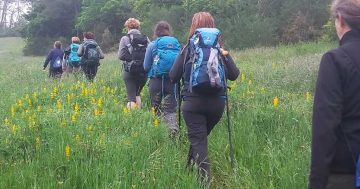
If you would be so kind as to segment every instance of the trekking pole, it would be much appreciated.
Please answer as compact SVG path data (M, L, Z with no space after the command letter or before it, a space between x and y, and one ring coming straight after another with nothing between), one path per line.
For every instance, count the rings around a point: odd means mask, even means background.
M177 84L177 88L178 102L178 121L179 135L179 139L181 142L180 138L181 140L181 103L182 99L181 98L181 94L180 89L181 91L180 80Z
M228 134L230 150L230 156L231 166L233 170L235 168L234 159L234 150L232 140L232 133L231 126L230 115L229 106L228 89L226 77L224 72L224 80L225 90L226 110L227 120ZM222 64L221 62L224 71L225 71L225 67L224 62L228 61L227 60L226 56L224 56L220 53L221 54Z

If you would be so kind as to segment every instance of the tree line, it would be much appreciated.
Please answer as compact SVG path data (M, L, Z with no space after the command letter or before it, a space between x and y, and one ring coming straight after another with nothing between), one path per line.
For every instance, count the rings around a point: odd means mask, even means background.
M31 4L31 9L24 17L28 21L21 31L22 36L26 39L25 54L42 55L47 52L54 40L60 40L65 43L70 43L70 37L76 35L80 37L83 31L91 31L95 33L97 40L105 51L116 49L120 38L126 33L123 26L124 22L130 17L137 17L141 22L141 30L151 38L153 26L157 21L164 19L172 25L174 34L183 44L187 39L187 34L192 17L195 12L204 11L210 12L215 18L217 27L221 29L224 42L228 48L240 49L258 46L268 46L283 43L290 43L315 40L322 36L324 28L329 19L329 5L332 0L24 0Z

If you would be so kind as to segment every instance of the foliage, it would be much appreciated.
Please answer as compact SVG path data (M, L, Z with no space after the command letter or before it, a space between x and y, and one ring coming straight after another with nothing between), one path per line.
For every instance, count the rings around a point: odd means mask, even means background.
M73 10L69 3L61 1L39 0L34 6L31 13L27 17L30 22L23 33L25 38L34 38L42 36L46 36L54 39L60 36L68 38L75 33L78 34L84 31L91 31L95 33L98 42L105 45L104 50L114 47L124 33L123 24L130 17L135 17L140 19L142 32L151 38L155 23L161 20L166 20L172 25L174 34L182 43L186 43L188 36L188 30L191 23L192 15L197 12L204 11L210 12L215 18L217 27L221 29L226 47L231 48L242 49L257 46L269 46L281 43L291 43L314 40L318 39L322 33L323 26L328 19L328 6L331 0L262 0L258 1L248 0L229 0L225 1L221 0L123 0L72 0L71 3L78 3L79 11L74 14L66 11L66 9ZM62 23L62 27L57 29L53 23ZM103 41L102 37L105 32L110 32L105 35L110 36ZM56 6L50 10L48 6ZM61 15L66 14L66 19ZM29 43L33 40L28 39ZM56 7L62 7L61 10ZM113 39L112 43L109 39Z

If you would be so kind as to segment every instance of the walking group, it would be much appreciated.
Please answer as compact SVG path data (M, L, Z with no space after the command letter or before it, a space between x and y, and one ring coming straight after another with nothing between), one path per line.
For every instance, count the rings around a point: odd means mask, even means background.
M177 137L179 130L176 114L177 106L182 114L186 124L188 138L190 143L187 166L190 170L196 165L198 172L199 179L208 185L211 181L210 166L208 155L208 136L222 117L227 101L227 80L236 80L240 72L229 53L225 50L221 39L220 30L216 28L213 17L207 12L197 12L193 17L189 30L187 43L182 46L172 34L171 27L166 21L161 21L156 24L154 30L154 40L150 42L149 38L141 33L139 20L131 18L126 21L125 26L128 30L127 34L121 38L119 46L118 57L123 63L123 78L126 88L128 109L141 109L141 99L140 95L149 77L149 92L152 106L158 116L162 116L168 128L171 137ZM351 189L360 187L360 55L360 0L334 0L331 9L340 46L324 54L321 60L315 92L313 112L311 158L309 189ZM84 42L79 46L79 39L74 37L70 46L64 53L61 49L61 42L55 42L54 49L50 51L44 65L44 70L50 61L50 70L49 75L56 78L60 77L63 71L61 64L61 58L67 61L65 73L83 71L88 80L92 81L96 74L99 62L104 56L92 33L86 32L84 36Z
M188 42L182 46L172 34L172 29L168 22L160 21L154 26L153 41L140 32L140 21L134 18L129 18L124 25L127 29L127 34L120 39L118 54L119 60L123 62L123 79L125 83L127 100L127 109L141 109L141 93L149 77L149 91L152 107L156 115L162 118L168 128L170 138L176 138L179 134L179 124L177 116L177 106L182 114L187 127L187 133L190 144L187 167L191 170L196 166L198 171L199 180L206 185L210 184L211 179L210 168L210 162L208 156L208 136L222 116L227 98L226 93L227 88L226 80L235 80L240 72L229 53L224 49L219 29L215 28L215 21L209 12L201 12L194 14L188 36ZM91 83L96 75L100 60L104 58L103 52L94 39L94 34L86 31L83 35L84 41L81 45L78 37L72 37L72 43L64 52L61 48L61 42L56 41L53 48L49 53L45 61L44 70L50 62L49 76L58 79L63 78L63 71L65 74L73 73L77 76L81 70ZM183 102L182 107L179 102Z

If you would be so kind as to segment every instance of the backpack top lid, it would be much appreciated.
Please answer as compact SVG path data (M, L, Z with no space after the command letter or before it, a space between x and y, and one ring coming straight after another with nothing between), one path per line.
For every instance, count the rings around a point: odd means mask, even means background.
M199 28L197 29L196 29L194 34L190 39L194 44L198 44L203 47L216 47L218 44L218 38L220 34L220 30L216 28Z
M158 38L157 38L155 42L155 47L158 49L162 49L175 50L179 50L181 49L181 45L180 44L176 38L171 36L163 36Z

